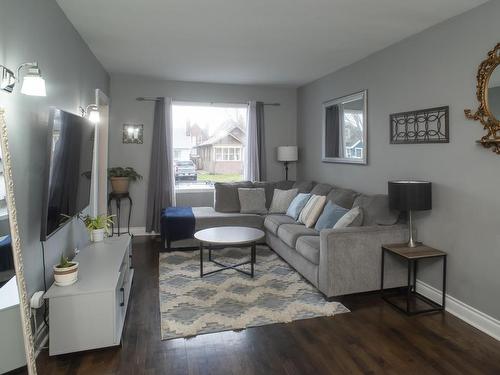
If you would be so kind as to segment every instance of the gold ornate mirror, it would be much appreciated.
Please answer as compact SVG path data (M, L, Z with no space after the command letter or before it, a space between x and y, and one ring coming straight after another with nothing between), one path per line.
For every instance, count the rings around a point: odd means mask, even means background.
M498 43L493 50L489 51L487 57L479 66L477 74L477 89L476 96L479 102L479 106L474 114L469 108L464 111L467 118L481 122L486 130L486 134L477 142L488 148L493 148L493 151L500 155L500 61L500 43Z

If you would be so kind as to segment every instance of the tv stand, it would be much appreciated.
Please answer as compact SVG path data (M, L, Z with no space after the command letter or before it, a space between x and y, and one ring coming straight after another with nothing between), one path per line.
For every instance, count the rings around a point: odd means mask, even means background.
M134 272L131 262L132 256L131 236L127 235L108 238L101 242L92 243L88 246L81 249L74 259L79 262L78 280L74 285L63 287L52 285L45 295L49 302L49 356L104 347L120 345L128 304Z

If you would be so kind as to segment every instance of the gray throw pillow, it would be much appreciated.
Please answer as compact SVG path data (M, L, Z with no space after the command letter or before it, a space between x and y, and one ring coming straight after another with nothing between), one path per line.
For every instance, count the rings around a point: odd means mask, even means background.
M266 204L265 188L238 188L238 192L240 204L240 213L253 214L267 214Z
M361 208L357 206L355 207L354 207L346 213L337 221L333 227L335 229L360 226L363 220L363 212Z
M286 190L275 189L271 205L268 213L281 214L285 214L292 201L296 197L298 193L298 189L294 189Z

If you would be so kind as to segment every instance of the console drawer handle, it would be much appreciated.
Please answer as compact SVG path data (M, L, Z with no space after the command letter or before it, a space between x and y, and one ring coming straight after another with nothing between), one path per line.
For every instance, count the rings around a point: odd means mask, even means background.
M124 306L125 298L124 288L122 288L124 287L120 288L120 290L122 293L122 303L121 301L120 306Z

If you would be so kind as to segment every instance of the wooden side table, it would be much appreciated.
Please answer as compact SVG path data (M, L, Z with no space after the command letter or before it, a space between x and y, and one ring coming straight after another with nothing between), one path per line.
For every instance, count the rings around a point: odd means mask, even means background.
M409 315L439 311L443 311L445 307L446 283L446 269L447 253L422 244L412 248L404 244L394 244L382 245L381 274L381 294L383 299L397 309ZM439 304L416 292L416 284L418 265L418 261L422 259L429 259L432 258L438 258L442 259L443 270L442 273L443 278L442 285L442 303ZM386 253L399 257L407 261L408 269L408 275L406 293L397 293L390 295L384 293L384 263ZM405 309L393 301L395 299L404 295ZM421 309L416 309L416 304L418 300L429 306L429 308Z

